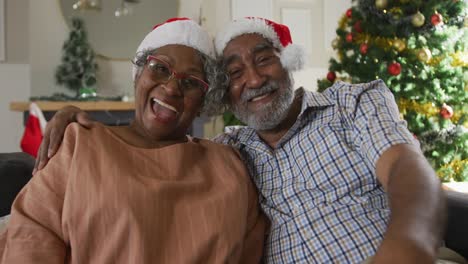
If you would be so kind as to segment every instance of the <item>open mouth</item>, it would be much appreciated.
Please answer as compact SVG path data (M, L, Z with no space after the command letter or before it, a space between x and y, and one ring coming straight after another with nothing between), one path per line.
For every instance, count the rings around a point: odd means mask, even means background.
M252 98L247 101L249 102L254 102L259 101L269 96L275 92L277 90L273 91L257 96Z
M165 123L170 122L177 119L177 118L179 114L178 110L173 106L160 100L156 98L151 98L151 108L157 120L159 120Z
M157 108L158 105L165 108L170 110L178 114L178 112L176 108L168 104L163 102L164 101L159 100L156 98L152 98L151 101L152 107L154 111L156 107Z

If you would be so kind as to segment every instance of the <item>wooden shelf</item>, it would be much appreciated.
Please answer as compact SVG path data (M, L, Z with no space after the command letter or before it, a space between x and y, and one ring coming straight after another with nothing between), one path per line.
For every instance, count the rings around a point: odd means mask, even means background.
M125 111L134 110L134 102L110 101L34 101L42 111L56 111L66 106L72 105L80 108L85 111ZM32 102L10 102L10 110L13 111L23 112L29 110L29 104Z

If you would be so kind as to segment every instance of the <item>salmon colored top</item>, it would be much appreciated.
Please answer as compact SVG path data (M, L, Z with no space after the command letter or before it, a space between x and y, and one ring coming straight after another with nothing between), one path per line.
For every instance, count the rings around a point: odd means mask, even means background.
M258 206L257 194L238 153L230 147L199 139L189 138L188 142L176 144L156 149L137 148L126 143L107 127L99 125L87 130L75 123L68 126L60 149L43 170L39 171L18 195L13 205L10 222L6 232L0 237L0 257L3 251L2 263L210 263L259 263L262 254L265 226L265 219Z

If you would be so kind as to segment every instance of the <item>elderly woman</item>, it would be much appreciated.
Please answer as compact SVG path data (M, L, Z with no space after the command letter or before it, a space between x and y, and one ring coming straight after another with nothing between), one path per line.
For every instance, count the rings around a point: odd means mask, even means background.
M257 195L239 155L232 148L207 141L186 136L189 126L201 110L205 96L209 96L211 87L216 85L217 73L214 67L212 42L207 33L190 19L172 19L155 27L140 44L134 63L135 119L129 127L110 127L98 125L86 130L75 123L68 126L61 147L45 169L39 171L20 193L13 204L10 224L2 238L0 254L3 263L259 263L262 251L265 221L257 205Z

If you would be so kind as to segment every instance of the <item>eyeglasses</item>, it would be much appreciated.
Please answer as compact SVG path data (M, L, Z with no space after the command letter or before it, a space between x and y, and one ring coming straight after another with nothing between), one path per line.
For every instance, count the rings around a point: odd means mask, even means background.
M208 90L209 84L197 77L183 73L179 73L174 70L168 63L151 55L147 56L147 66L152 74L152 78L156 81L161 81L168 82L173 79L177 79L180 87L182 87L184 92L191 92L195 91L200 90L204 93Z

